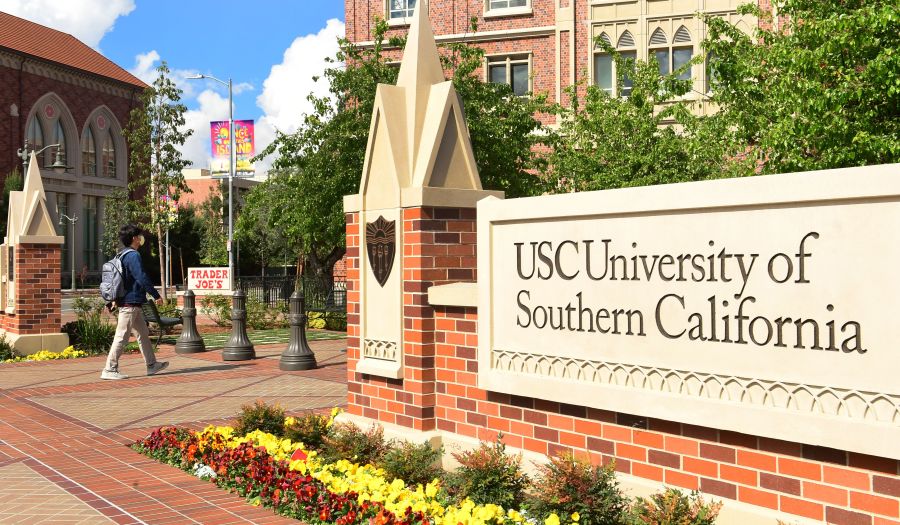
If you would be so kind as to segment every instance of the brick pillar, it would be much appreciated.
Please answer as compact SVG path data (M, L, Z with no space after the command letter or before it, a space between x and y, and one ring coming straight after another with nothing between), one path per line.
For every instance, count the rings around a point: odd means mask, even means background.
M461 282L474 282L476 277L475 242L475 208L410 207L402 210L403 326L403 378L398 380L376 377L356 372L356 362L360 359L359 320L359 251L361 230L357 213L347 213L348 365L348 413L424 431L435 429L436 379L436 345L444 342L436 340L434 310L428 303L428 290L431 286Z
M60 352L68 343L68 336L61 332L60 256L61 248L59 244L30 244L24 243L15 246L14 267L15 304L12 313L3 313L2 326L16 351L22 354L29 354L43 349Z

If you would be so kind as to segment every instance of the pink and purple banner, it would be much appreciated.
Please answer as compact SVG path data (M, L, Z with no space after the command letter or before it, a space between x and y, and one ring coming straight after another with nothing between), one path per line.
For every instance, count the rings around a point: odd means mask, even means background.
M234 120L236 162L235 173L253 173L256 167L250 162L255 153L254 134L254 120ZM230 169L229 156L230 137L228 121L215 121L210 123L211 135L211 171L212 175L228 174Z

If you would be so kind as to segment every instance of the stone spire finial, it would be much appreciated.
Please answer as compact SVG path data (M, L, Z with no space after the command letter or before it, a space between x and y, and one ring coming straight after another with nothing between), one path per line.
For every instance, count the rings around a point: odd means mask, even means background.
M412 22L409 30L396 85L406 90L406 114L408 128L411 132L408 152L410 167L415 164L423 127L426 115L426 110L432 86L445 81L433 32L428 15L428 2L421 0L416 5Z

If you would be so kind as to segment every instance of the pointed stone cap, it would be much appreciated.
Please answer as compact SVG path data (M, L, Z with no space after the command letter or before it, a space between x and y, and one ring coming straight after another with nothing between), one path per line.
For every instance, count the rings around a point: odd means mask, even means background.
M46 203L46 199L38 162L36 155L32 152L25 178L23 190L11 192L9 207L6 240L7 244L64 244L63 236L58 236L54 226Z
M396 86L380 84L377 89L359 195L345 197L345 211L417 206L473 207L477 200L487 195L502 196L502 192L488 192L483 190L475 161L461 100L451 82L445 79L433 32L428 17L428 1L420 0L417 4L408 35Z

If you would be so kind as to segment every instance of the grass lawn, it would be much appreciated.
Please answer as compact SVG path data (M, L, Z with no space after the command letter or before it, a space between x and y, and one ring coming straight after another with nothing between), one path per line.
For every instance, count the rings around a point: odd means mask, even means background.
M248 330L248 336L252 344L285 344L289 343L290 332L288 328L254 331ZM224 333L201 334L207 350L221 349L230 338L231 332ZM338 332L323 331L307 329L307 337L308 341L339 339L346 337L346 333ZM160 344L175 344L177 340L177 335L164 336ZM138 347L136 341L128 344L127 349L136 351ZM150 334L155 346L156 334Z

